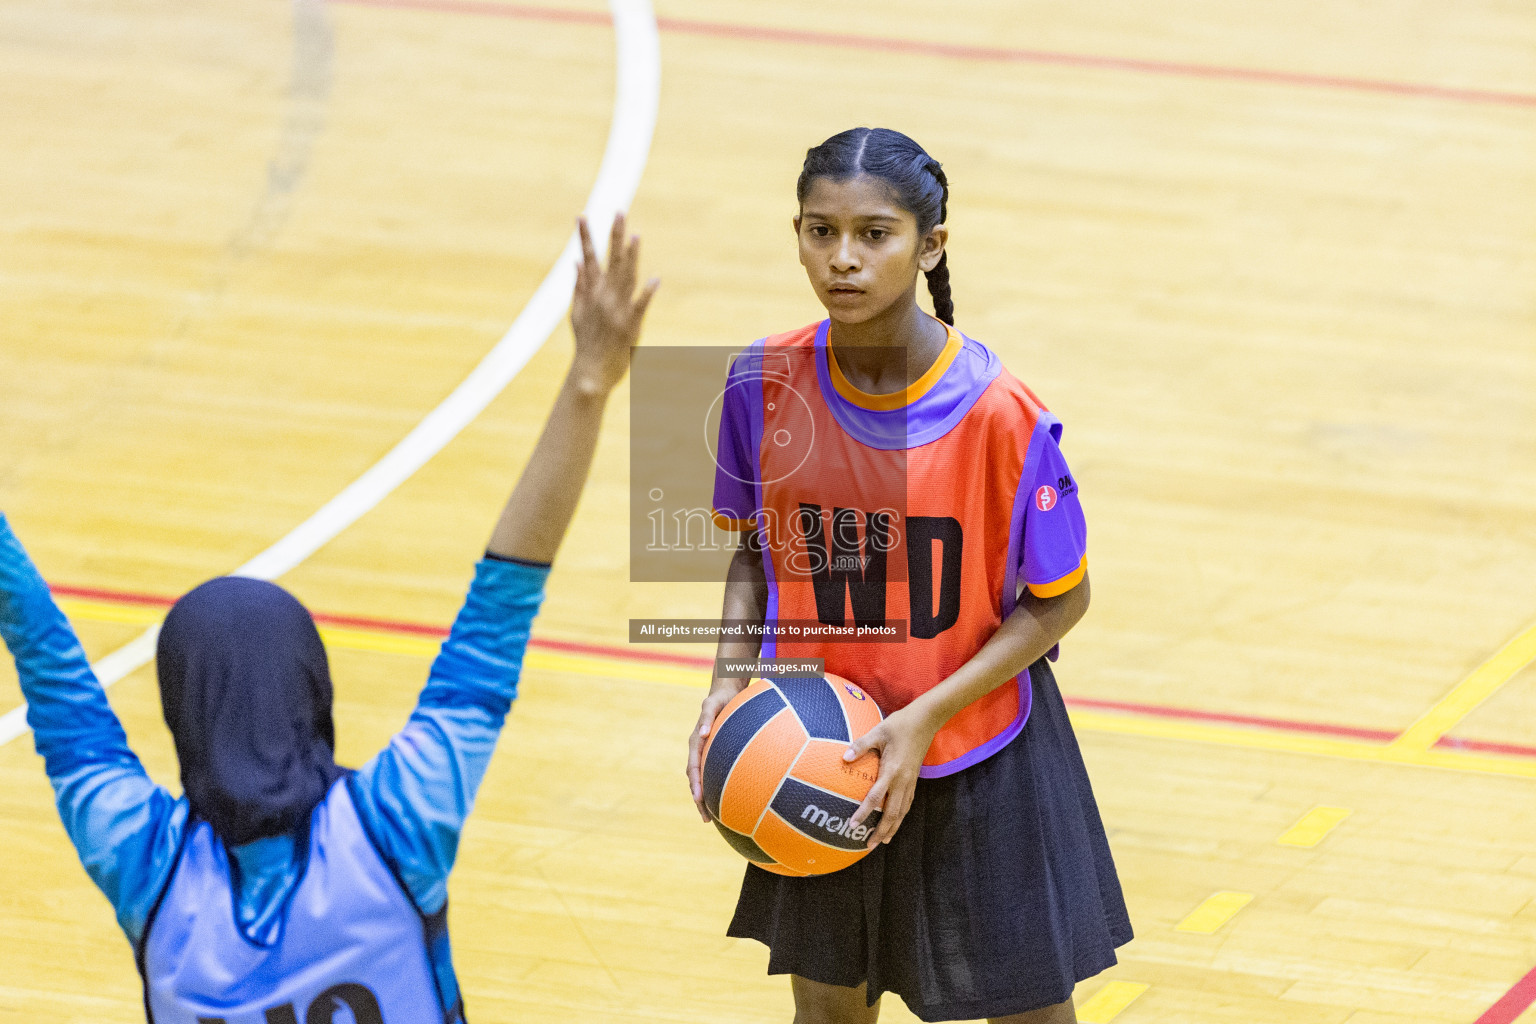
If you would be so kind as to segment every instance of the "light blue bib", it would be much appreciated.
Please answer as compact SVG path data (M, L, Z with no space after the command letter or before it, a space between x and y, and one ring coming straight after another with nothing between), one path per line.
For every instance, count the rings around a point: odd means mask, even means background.
M285 908L281 925L271 945L259 945L243 935L236 920L235 893L227 853L207 822L197 822L187 837L174 872L145 935L140 958L151 1024L435 1024L449 1019L433 980L422 917L372 844L360 820L345 781L339 781L312 814L306 867Z

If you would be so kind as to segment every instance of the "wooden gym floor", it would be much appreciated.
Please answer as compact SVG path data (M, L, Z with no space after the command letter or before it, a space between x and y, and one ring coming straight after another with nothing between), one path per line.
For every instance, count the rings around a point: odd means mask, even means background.
M1132 4L1107 0L853 4L660 2L662 89L657 135L633 211L649 267L664 277L646 343L734 345L820 317L793 257L792 186L804 148L855 123L903 128L945 162L954 185L951 258L959 326L991 347L1060 414L1090 520L1095 604L1059 662L1139 934L1117 967L1077 992L1083 1021L1495 1024L1536 1020L1536 678L1536 46L1536 9L1510 0ZM0 504L61 594L94 659L133 639L176 594L263 551L358 476L456 385L522 309L561 247L596 172L612 112L613 32L596 1L364 0L329 3L0 0ZM629 617L713 615L719 586L627 583L627 397L612 409L593 482L556 570L519 702L463 843L452 895L457 961L474 1021L788 1021L787 984L765 976L762 948L724 938L741 864L693 814L681 777L684 741L706 678L696 646L644 661L624 644ZM329 620L342 759L362 761L402 722L570 351L563 327L482 416L393 494L281 581ZM64 839L39 762L24 737L0 749L0 1021L141 1021L131 953ZM151 667L115 685L111 697L152 774L176 784ZM0 669L0 714L21 703L9 665Z

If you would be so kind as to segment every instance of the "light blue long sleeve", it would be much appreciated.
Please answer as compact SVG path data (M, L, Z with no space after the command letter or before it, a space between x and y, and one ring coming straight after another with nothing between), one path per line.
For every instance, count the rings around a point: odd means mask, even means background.
M454 863L460 832L490 762L498 736L515 696L532 621L539 609L549 568L487 560L480 563L465 602L432 667L429 680L408 723L383 750L357 772L355 789L362 818L423 913L436 913L446 903L448 874Z
M28 709L27 720L55 791L58 812L88 874L116 909L120 925L134 938L175 857L188 807L152 782L127 744L126 737L72 629L4 517L0 513L0 633L13 656Z
M140 940L151 908L172 869L189 813L188 803L151 782L131 749L74 633L4 517L0 513L0 634L15 659L36 745L54 787L60 817L90 877L113 904L120 925L131 942ZM354 783L361 816L421 911L430 915L443 907L459 836L516 691L531 623L541 603L549 568L487 560L479 564L465 604L431 669L429 680L408 723L383 750L358 771ZM274 837L232 850L241 868L240 920L257 935L275 923L282 901L301 871L288 837Z

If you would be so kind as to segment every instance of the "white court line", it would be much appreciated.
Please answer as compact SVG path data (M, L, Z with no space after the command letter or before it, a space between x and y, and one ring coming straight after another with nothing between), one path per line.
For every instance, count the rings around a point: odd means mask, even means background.
M232 574L270 580L288 572L365 514L436 454L489 404L529 361L565 315L575 283L575 266L581 246L574 231L550 271L505 335L453 392L426 416L392 450L294 530L236 570ZM603 227L632 201L648 158L659 105L660 65L658 30L649 0L610 0L615 36L617 70L613 116L602 162L584 208L600 254L604 251L608 233ZM154 658L159 624L92 665L102 686L110 686ZM0 716L0 747L27 732L24 704Z

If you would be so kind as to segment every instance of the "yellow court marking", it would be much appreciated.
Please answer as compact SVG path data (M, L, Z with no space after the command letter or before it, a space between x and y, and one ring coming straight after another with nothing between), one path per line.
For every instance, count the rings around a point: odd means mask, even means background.
M1313 808L1278 838L1277 842L1284 845L1307 848L1314 847L1335 827L1352 813L1352 809L1319 805Z
M1069 710L1074 728L1084 731L1205 743L1244 748L1536 779L1536 760L1454 749L1422 748L1352 739L1084 709ZM637 661L618 656L609 657L563 653L532 648L525 659L525 669L579 674L601 678L631 680L702 688L708 684L709 670ZM441 645L439 640L371 630L321 627L322 639L336 647L370 652L432 657ZM59 606L71 617L83 620L143 624L159 621L163 614L156 608L77 599L58 599ZM1523 639L1536 645L1536 631L1533 627L1487 663L1499 661ZM1526 663L1522 660L1510 674Z
M329 646L380 653L430 657L435 656L441 645L441 640L415 636L339 627L319 626L321 639Z
M539 670L565 672L609 678L655 682L704 688L709 682L710 672L707 668L694 669L655 663L638 663L626 660L560 653L535 649L529 651L526 661L527 666Z
M1077 1010L1078 1024L1107 1024L1150 987L1146 984L1120 981L1110 981L1100 989Z
M1213 934L1229 921L1254 898L1254 894L1234 891L1220 891L1209 897L1176 926L1177 931L1199 934Z
M1404 765L1536 779L1536 758L1507 757L1473 751L1405 746L1399 742L1377 743L1344 737L1256 729L1212 723L1074 708L1071 712L1072 726L1081 731L1148 737L1297 754ZM635 661L621 656L601 657L532 648L524 662L524 669L682 686L706 686L711 678L707 669ZM319 634L329 645L355 650L430 658L438 652L439 640L368 629L353 629L322 625ZM57 603L71 619L142 624L160 621L161 609L64 597ZM1518 672L1536 653L1525 656L1523 642L1536 649L1535 627L1526 631L1485 664L1508 666L1518 657L1526 657L1507 673Z
M1208 743L1227 746L1385 763L1391 763L1530 778L1536 778L1536 760L1449 749L1416 750L1352 739L1264 730L1199 722L1116 714L1084 709L1072 709L1069 713L1074 727L1079 730Z
M164 616L164 609L151 606L125 603L115 603L73 598L55 598L56 603L68 618L86 621L144 625L160 621Z
M1429 749L1480 704L1491 696L1520 670L1536 659L1536 624L1532 624L1476 669L1392 742L1392 746L1399 749L1424 751Z

